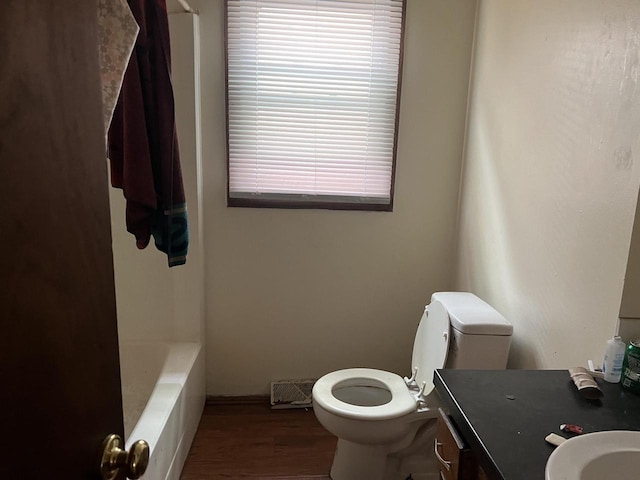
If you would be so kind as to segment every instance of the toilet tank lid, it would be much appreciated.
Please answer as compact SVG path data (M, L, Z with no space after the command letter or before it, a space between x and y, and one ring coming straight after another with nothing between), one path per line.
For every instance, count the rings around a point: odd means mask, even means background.
M439 292L432 295L432 302L436 300L442 303L448 311L450 320L451 326L463 334L508 336L513 334L513 326L496 310L491 306L475 295L468 292Z

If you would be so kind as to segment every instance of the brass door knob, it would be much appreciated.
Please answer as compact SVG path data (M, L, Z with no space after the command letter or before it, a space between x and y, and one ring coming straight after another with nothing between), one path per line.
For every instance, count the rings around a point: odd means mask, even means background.
M148 466L149 460L149 447L146 441L139 440L133 444L129 452L124 449L124 443L121 437L115 434L111 434L105 438L102 444L100 464L100 472L103 480L123 480L125 477L133 480L138 479L144 474Z

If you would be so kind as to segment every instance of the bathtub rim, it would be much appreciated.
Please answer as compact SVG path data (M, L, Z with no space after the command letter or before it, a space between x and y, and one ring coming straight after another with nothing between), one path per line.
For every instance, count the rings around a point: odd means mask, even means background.
M152 342L134 341L136 342L127 342L127 346L143 345L161 345L169 348L158 377L147 402L137 422L131 431L129 437L125 439L125 446L128 451L137 440L144 440L149 444L151 456L163 432L167 421L173 411L175 405L181 394L197 360L202 353L202 344L198 342L172 342L168 341Z

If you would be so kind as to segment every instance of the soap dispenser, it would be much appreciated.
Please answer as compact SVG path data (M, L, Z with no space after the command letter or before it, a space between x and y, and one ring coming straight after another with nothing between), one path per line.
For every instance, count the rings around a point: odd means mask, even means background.
M608 340L604 358L603 366L604 380L611 383L617 383L620 381L626 345L622 340L620 336L614 336L612 339Z

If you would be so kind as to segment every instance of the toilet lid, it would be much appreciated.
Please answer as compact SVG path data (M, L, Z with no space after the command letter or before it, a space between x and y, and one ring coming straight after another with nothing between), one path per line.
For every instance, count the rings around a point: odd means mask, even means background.
M449 316L447 310L440 301L432 299L431 304L426 308L419 324L414 343L412 358L412 370L417 367L416 383L421 387L424 381L426 385L424 395L428 395L434 389L433 376L436 369L443 368L446 362L449 347L450 329Z

